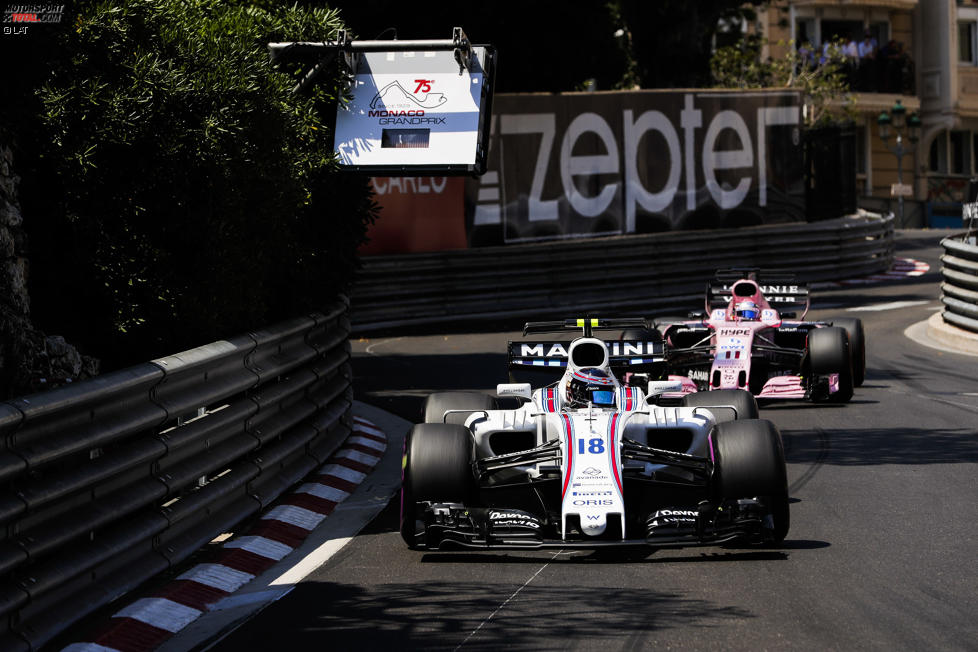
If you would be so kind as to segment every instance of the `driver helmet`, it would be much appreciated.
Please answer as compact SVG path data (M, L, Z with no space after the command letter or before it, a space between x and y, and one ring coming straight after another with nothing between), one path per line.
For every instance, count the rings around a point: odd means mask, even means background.
M738 318L748 320L754 320L758 318L760 311L757 305L752 301L747 300L739 302L735 305L735 316Z
M596 407L612 407L616 406L615 397L616 383L610 374L599 368L585 367L574 371L570 380L567 391L569 404L574 407L581 407L586 406L590 403Z

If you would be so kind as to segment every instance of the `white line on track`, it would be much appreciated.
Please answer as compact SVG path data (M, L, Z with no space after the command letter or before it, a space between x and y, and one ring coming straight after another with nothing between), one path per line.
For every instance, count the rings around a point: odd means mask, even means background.
M350 541L354 537L344 537L328 540L318 547L311 553L270 583L271 586L284 587L293 587L323 564Z
M543 570L547 568L550 564L563 551L557 550L548 562L541 567L521 586L512 594L469 634L454 650L456 652L461 648L490 621L498 613L538 576Z
M915 306L922 305L930 303L930 300L917 300L913 301L901 301L848 308L847 311L881 311L892 310Z

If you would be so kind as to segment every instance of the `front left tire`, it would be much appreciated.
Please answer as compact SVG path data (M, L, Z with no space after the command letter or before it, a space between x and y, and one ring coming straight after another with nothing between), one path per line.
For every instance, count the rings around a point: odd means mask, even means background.
M832 402L845 403L852 399L854 388L853 361L848 338L846 331L840 327L825 327L812 330L808 336L808 352L811 371L817 375L825 375L837 373L839 387L837 392L829 395L828 400Z
M839 318L832 320L833 325L843 328L846 332L852 357L853 377L853 385L858 388L864 384L866 368L865 334L862 322L857 318Z
M734 500L744 498L757 498L768 507L773 521L772 539L775 544L784 540L790 528L790 515L786 468L781 434L772 422L759 419L748 419L719 423L714 431L713 443L716 455L717 498L723 500Z

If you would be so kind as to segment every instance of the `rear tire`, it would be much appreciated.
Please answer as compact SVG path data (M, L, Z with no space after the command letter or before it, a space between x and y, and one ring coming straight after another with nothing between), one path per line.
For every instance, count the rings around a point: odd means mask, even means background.
M683 397L683 406L690 407L702 407L706 408L715 407L724 408L729 406L736 410L736 416L729 409L716 409L713 413L718 423L744 419L757 419L759 415L757 403L753 395L746 390L732 389L715 390L699 392L688 394Z
M474 412L498 409L497 399L483 393L471 391L455 391L453 392L440 392L429 395L425 401L423 411L423 417L424 423L444 423L464 425L467 418ZM449 410L462 410L466 411L447 415L447 421L444 413Z
M649 329L636 328L634 329L628 329L623 331L621 337L622 342L623 341L661 342L663 338L661 332L655 328Z
M401 536L410 548L415 548L422 529L418 522L417 503L422 501L459 503L464 504L470 500L474 492L475 486L472 464L474 457L474 440L467 428L454 424L420 424L413 427L406 437L402 462L402 476L400 526Z
M846 331L840 327L825 327L812 330L808 336L808 349L811 371L817 375L827 375L833 373L837 373L839 377L839 389L836 393L829 396L829 401L843 403L850 401L853 395L853 361Z
M841 318L832 320L833 325L844 329L848 337L850 350L852 354L853 384L856 388L862 386L865 378L866 364L865 341L865 335L863 325L860 319L854 318Z
M713 433L713 438L717 462L717 498L731 500L746 498L756 498L768 506L773 520L773 534L774 544L783 541L790 527L790 512L788 500L787 479L782 439L776 426L768 420L749 419L719 423Z

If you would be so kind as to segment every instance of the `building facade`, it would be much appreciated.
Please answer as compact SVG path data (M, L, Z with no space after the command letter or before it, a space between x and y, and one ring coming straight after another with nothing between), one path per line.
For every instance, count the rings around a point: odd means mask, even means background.
M897 210L894 184L910 185L902 227L960 225L961 202L976 200L969 196L969 181L978 171L978 0L777 0L761 10L758 21L770 44L764 56L783 56L787 47L802 47L809 43L816 58L826 43L836 42L851 51L849 77L856 114L859 204L869 210ZM919 143L909 144L904 131L904 156L894 155L895 133L885 143L880 137L878 118L882 111L889 112L898 100L909 114L918 113L921 123Z

